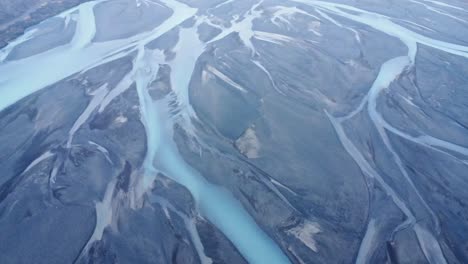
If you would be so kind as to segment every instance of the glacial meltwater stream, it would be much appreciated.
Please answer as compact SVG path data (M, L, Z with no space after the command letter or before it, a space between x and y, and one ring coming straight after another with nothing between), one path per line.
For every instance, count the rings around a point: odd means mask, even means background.
M71 43L23 59L10 61L6 59L13 46L21 43L13 43L2 51L2 60L0 66L0 110L6 108L26 96L76 73L137 52L132 71L121 82L115 90L110 92L104 86L96 97L106 106L109 102L108 98L112 99L130 87L129 77L135 83L140 101L141 119L146 128L147 142L147 154L143 165L141 182L134 189L134 195L138 200L151 187L158 172L162 172L187 188L192 194L202 215L222 231L250 263L271 264L289 263L288 258L267 234L257 226L256 222L236 199L226 190L210 183L182 160L172 139L173 118L170 114L168 97L155 102L148 93L148 86L155 78L159 68L159 63L164 63L164 56L161 52L146 49L146 44L174 28L195 14L196 10L178 2L170 0L162 1L165 5L173 10L172 16L152 31L128 38L98 43L92 43L96 30L93 8L106 0L101 0L83 4L58 16L65 17L77 12L78 18L76 31ZM194 113L188 99L188 86L198 58L204 51L205 45L198 40L197 27L189 29L180 29L180 39L174 50L176 56L171 65L172 70L171 81L177 101L185 120L189 122ZM101 239L104 228L112 223L113 205L111 195L115 182L111 181L103 201L96 204L97 224L93 235L84 250L87 250L93 241ZM96 103L92 103L80 118L88 118ZM73 134L80 127L74 127L67 144L70 148ZM76 126L80 125L84 120L76 121Z
M144 169L146 177L150 178L144 182L143 190L148 189L151 185L158 170L184 186L190 191L198 205L201 214L205 217L224 233L250 263L289 263L287 258L276 244L257 226L254 220L243 208L242 204L238 201L226 190L210 183L184 161L179 154L172 137L172 129L174 124L170 112L170 98L154 101L148 92L148 87L158 71L158 58L162 58L162 53L153 52L140 47L134 66L135 68L137 89L141 104L142 121L145 125L148 138L147 156ZM172 64L172 79L171 83L174 91L177 96L182 118L188 118L191 114L191 110L188 100L188 87L197 58L203 51L202 43L197 44L198 36L195 28L180 30L179 42L176 46L176 57Z
M0 51L0 111L8 108L23 98L73 75L126 56L132 56L133 66L116 87L103 86L92 94L93 98L69 133L67 148L71 148L74 134L95 110L103 111L112 100L135 84L138 95L141 119L146 131L146 155L140 172L141 177L132 191L132 205L136 205L152 187L159 172L188 188L193 197L200 214L219 229L233 244L249 263L260 264L291 263L287 256L268 234L255 221L240 202L226 189L211 183L184 161L174 141L174 127L177 123L192 136L196 136L191 121L198 119L189 99L189 85L199 58L211 44L224 38L232 33L239 35L239 40L252 54L251 62L264 72L274 87L283 96L287 96L275 84L273 75L253 56L258 55L252 38L279 44L294 41L294 38L253 29L253 21L265 15L261 8L261 1L252 6L241 18L237 17L231 21L229 26L211 23L209 17L199 16L197 9L173 0L160 0L166 7L172 10L171 16L154 29L125 38L93 43L97 28L94 10L96 6L110 0L98 0L82 4L57 16L63 20L77 19L75 33L70 43L20 59L9 59L8 55L17 46L35 37L36 31L32 29ZM393 233L409 227L414 230L423 253L430 263L446 263L440 244L435 237L439 231L439 221L408 175L399 157L388 138L387 133L392 133L409 141L448 155L455 153L468 156L468 149L428 135L411 136L388 123L378 111L377 103L379 95L406 70L414 66L419 44L468 59L468 47L437 40L421 35L395 23L388 17L342 4L310 0L291 0L316 10L314 15L297 7L275 12L272 21L280 20L287 23L290 15L297 13L315 18L320 16L340 27L346 27L331 18L336 16L365 25L398 39L408 47L408 53L389 60L382 65L375 81L356 109L344 117L336 117L327 113L341 143L367 177L376 179L406 218ZM431 217L429 225L417 224L418 213L373 167L349 138L345 131L343 123L365 109L385 146L418 201L414 201ZM93 234L84 249L88 249L91 243L102 238L104 229L114 222L112 192L116 183L114 179L109 184L104 200L96 202L97 222ZM161 99L153 99L149 90L158 73L160 64L168 64L171 69L170 79L172 92ZM167 59L164 51L147 48L150 42L178 27L179 40L172 50L173 59ZM366 262L374 234L379 227L377 219L370 219L366 233L357 256L357 262ZM207 43L200 41L198 27L204 21L221 31ZM248 91L213 69L214 74L225 80L244 94ZM202 246L196 246L202 263L209 263L211 259L203 255ZM189 19L194 19L194 25L189 28L180 25ZM195 235L192 222L191 230L194 244L199 245L199 237ZM165 207L171 207L170 201L164 201ZM431 8L435 12L445 14L437 9ZM438 6L446 4L434 1ZM178 109L174 115L174 106Z

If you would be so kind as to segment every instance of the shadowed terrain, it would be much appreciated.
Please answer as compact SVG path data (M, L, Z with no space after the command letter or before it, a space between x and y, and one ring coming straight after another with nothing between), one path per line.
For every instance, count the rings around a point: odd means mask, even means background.
M468 259L468 40L468 6L464 1L408 0L381 1L365 0L263 0L99 0L91 1L41 1L22 3L1 2L0 41L9 42L0 51L0 234L0 263L438 263L466 263Z
M4 47L11 41L22 34L25 29L40 22L69 8L90 0L13 0L15 1L7 0L0 0L0 48Z

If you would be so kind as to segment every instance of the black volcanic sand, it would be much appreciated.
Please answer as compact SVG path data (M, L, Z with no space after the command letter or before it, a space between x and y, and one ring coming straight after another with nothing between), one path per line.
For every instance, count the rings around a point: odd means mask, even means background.
M421 244L436 241L447 263L468 263L468 182L467 178L468 118L468 59L419 44L413 67L403 71L378 95L376 108L385 121L405 136L386 131L384 136L368 110L368 101L359 112L336 125L333 121L345 116L359 107L375 81L383 64L394 58L407 55L409 49L402 41L376 29L304 4L287 1L267 0L258 5L263 15L253 20L252 29L257 32L250 38L254 51L245 45L241 34L234 32L217 41L209 43L231 25L249 16L254 2L244 0L217 6L223 1L180 1L198 9L196 16L178 25L145 45L148 50L160 50L165 59L146 89L152 100L169 104L174 122L171 126L172 138L182 158L207 181L231 193L265 233L293 263L437 263L437 259L429 259ZM155 179L140 200L135 197L137 187L144 174L148 143L137 87L133 73L139 53L136 49L117 59L110 54L106 63L71 75L24 98L0 112L0 263L207 263L249 263L223 230L204 216L192 192L160 170L154 171ZM433 39L468 47L468 5L460 1L443 1L460 8L450 8L430 1L410 2L401 0L389 2L340 0L336 2L388 16L395 23ZM94 9L96 32L92 42L102 44L143 35L171 18L173 10L160 2L117 0L97 4ZM29 26L38 34L14 48L0 65L23 59L55 49L67 48L75 33L77 22L55 17L43 20L83 1L63 1L34 11L31 20L19 22L0 33L0 46L13 39ZM184 109L171 80L181 31L195 26L201 42L207 43L192 72L188 92L194 115L189 118L191 127L183 117ZM93 109L74 133L73 127L102 89L117 94L105 107ZM461 149L421 144L426 136L455 144ZM103 217L107 223L100 237L89 242ZM416 229L422 227L436 239L420 241ZM303 11L274 19L281 7ZM340 127L362 159L353 154L340 132ZM414 223L402 209L401 202L415 216ZM108 198L111 208L100 210ZM435 8L444 14L427 9L425 5ZM127 81L128 87L119 92L122 84ZM370 169L380 177L371 176Z

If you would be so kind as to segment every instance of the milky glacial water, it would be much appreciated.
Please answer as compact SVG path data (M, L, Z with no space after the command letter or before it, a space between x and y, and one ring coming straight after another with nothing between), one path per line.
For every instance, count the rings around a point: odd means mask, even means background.
M280 45L295 42L293 38L268 32L253 30L253 21L265 15L260 7L261 2L254 4L241 19L232 19L230 27L216 26L222 31L208 43L202 43L199 39L196 26L209 18L196 16L198 10L173 0L160 1L167 7L173 10L171 17L152 30L127 38L97 43L93 42L96 30L94 7L108 0L100 0L86 3L58 15L67 22L72 18L77 20L75 35L69 44L53 48L41 53L17 60L7 60L9 52L16 46L36 36L36 30L30 30L0 51L0 110L7 108L27 96L72 75L126 56L134 56L132 69L113 90L103 85L93 96L89 105L80 116L69 133L67 147L72 147L73 135L87 120L95 109L104 110L112 100L135 84L138 93L141 119L146 131L147 150L139 181L132 191L135 200L141 199L151 188L158 173L162 173L184 186L191 192L201 215L215 225L234 245L250 263L290 263L283 251L256 222L239 201L227 190L211 183L184 161L173 139L174 134L173 127L177 122L193 136L194 131L191 122L197 118L190 101L188 88L198 60L209 45L233 33L238 34L241 44L251 51L252 57L257 54L252 38L256 37L261 40ZM411 136L389 124L378 111L378 99L383 90L387 89L398 76L414 66L419 44L468 59L468 47L431 38L412 31L392 21L389 17L343 4L310 0L292 0L315 9L316 15L296 7L275 11L272 21L288 22L289 17L296 13L313 17L319 16L341 28L347 26L337 21L336 17L344 18L370 27L400 40L408 49L407 54L389 60L381 66L377 77L369 91L356 109L343 117L328 116L343 146L367 176L377 180L406 218L393 232L406 228L412 228L424 254L430 263L447 263L436 238L439 228L438 220L409 177L399 157L388 138L388 132L408 140L448 155L452 152L468 155L467 148L427 135ZM342 123L361 112L366 110L381 138L408 185L431 218L431 225L427 226L418 223L409 203L396 192L372 166L345 133ZM115 184L113 180L108 186L104 199L96 203L97 221L94 232L88 244L101 239L105 228L111 225L114 220L114 203L112 194ZM160 62L171 65L171 84L173 92L163 99L155 100L149 95L148 88L157 75ZM147 44L178 26L179 39L173 50L175 55L173 60L166 60L163 51L147 49ZM379 229L378 220L370 219L358 256L358 262L366 262L372 245L372 240ZM252 58L252 63L262 70L282 96L287 96L274 85L274 77L260 61ZM438 1L425 0L417 2L428 8L426 2L448 8L458 8ZM179 27L185 21L192 18L196 21L192 28ZM173 116L171 106L175 99L179 115ZM230 84L230 79L214 69L216 75ZM199 241L192 224L190 228L194 241ZM432 11L447 16L453 16L430 6ZM231 82L232 86L247 94L243 88ZM200 253L200 260L210 261ZM232 2L229 0L219 6Z
M134 195L139 199L150 189L158 172L162 172L187 188L192 194L202 215L220 229L250 263L262 263L269 264L289 263L288 258L267 234L259 227L240 202L228 191L209 182L201 175L184 162L172 140L172 132L173 118L170 114L168 100L154 101L148 93L148 86L158 73L159 63L164 63L164 55L159 51L147 50L146 44L174 28L195 14L196 10L178 2L167 0L164 5L174 10L172 16L155 29L129 38L97 43L92 42L96 31L94 10L95 5L106 1L87 2L58 16L68 20L74 14L77 18L77 25L75 35L70 43L20 60L10 61L3 60L0 65L0 109L4 109L21 99L66 77L97 66L112 60L127 56L136 51L132 72L125 76L114 91L103 86L94 94L90 103L71 130L67 145L71 148L73 135L97 107L101 111L109 104L111 100L135 83L140 101L141 118L145 126L147 138L147 152L141 172L142 176L141 180L134 190ZM204 52L205 45L199 41L196 28L186 29L180 28L180 42L174 47L175 58L170 64L172 69L171 82L178 106L186 121L190 123L190 119L195 117L189 101L188 88L198 57ZM106 227L110 226L114 218L115 202L112 195L115 184L114 180L108 186L104 199L96 203L97 221L94 232L87 244L85 250L96 240L100 240ZM7 53L15 46L10 45L3 52L2 58L6 58Z
M173 121L170 114L169 102L165 100L154 101L148 93L147 88L151 80L157 72L157 64L152 63L159 55L152 52L140 49L134 67L138 68L136 80L138 92L140 98L142 117L148 135L148 146L144 169L146 177L150 177L145 182L142 190L148 189L155 176L154 172L159 171L186 187L192 194L202 215L222 231L250 263L289 263L288 259L281 250L265 232L261 230L239 201L228 191L209 182L182 159L172 139L172 133ZM176 46L176 57L172 63L172 73L175 77L170 80L177 97L183 99L179 101L180 111L188 113L185 117L190 116L191 110L188 99L188 86L198 57L203 51L201 43L196 46L196 28L180 30L179 42Z

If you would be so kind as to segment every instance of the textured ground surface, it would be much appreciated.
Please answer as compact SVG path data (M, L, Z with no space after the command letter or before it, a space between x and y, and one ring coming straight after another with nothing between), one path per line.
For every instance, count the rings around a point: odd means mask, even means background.
M11 41L23 34L25 29L38 23L69 8L90 0L13 0L15 1L7 0L0 0L0 48L4 47Z
M117 0L75 1L17 1L0 1L0 42L10 42L0 53L0 263L416 263L468 263L468 36L468 4L462 1L408 0L379 1L249 0Z

